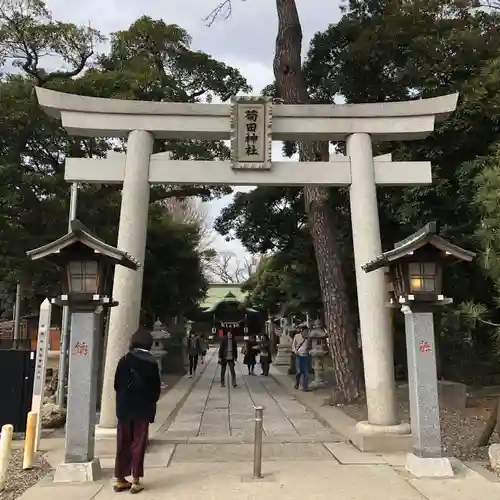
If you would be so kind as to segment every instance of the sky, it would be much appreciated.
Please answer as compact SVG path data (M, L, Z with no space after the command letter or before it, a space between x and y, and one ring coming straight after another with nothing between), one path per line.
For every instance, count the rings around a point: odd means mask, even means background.
M204 18L219 4L218 0L46 0L47 6L52 12L55 19L72 22L76 24L89 24L105 35L116 31L125 29L139 17L146 15L156 19L163 19L166 23L179 25L190 33L193 39L192 48L206 52L217 59L239 69L253 88L252 95L259 95L262 88L273 81L272 65L277 27L276 3L272 0L233 0L232 14L228 19L220 18L209 28ZM305 56L311 38L316 32L325 30L329 24L336 22L340 18L339 0L328 1L322 0L296 0L303 29L303 51ZM214 234L214 245L220 252L234 252L239 260L245 256L245 251L238 241L226 242L222 236ZM231 203L232 195L208 203L207 210L209 219L213 221L224 207ZM280 159L281 145L275 142L273 149L273 159ZM251 188L239 188L240 192Z

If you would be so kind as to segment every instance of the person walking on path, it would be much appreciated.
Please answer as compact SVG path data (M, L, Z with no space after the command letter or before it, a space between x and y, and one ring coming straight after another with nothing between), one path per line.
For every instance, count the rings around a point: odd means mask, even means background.
M244 358L243 362L247 367L249 376L253 376L256 374L254 373L256 362L256 357L259 351L259 346L256 341L254 336L250 336L245 345L244 350Z
M156 360L150 352L153 344L153 338L150 332L144 329L140 329L132 335L129 352L119 360L114 378L114 389L116 393L117 441L115 464L115 476L116 480L113 486L115 492L131 491L129 493L138 493L144 488L140 481L144 475L144 460L148 439L149 424L154 422L156 414L156 408L161 392L161 383L159 370ZM127 480L128 476L132 476L132 483Z
M225 387L225 378L227 365L229 367L233 387L237 387L235 369L235 363L237 359L237 345L236 340L233 336L232 332L228 331L221 339L219 350L219 363L221 366L221 387Z
M270 364L272 363L272 359L271 342L269 337L266 333L261 341L260 352L260 362L262 370L262 376L268 376L269 374Z
M208 349L208 342L204 335L203 334L200 338L201 350L201 363L204 364L204 360L206 356Z
M309 359L310 346L309 337L309 331L307 326L305 323L298 326L299 332L294 337L292 344L292 351L295 355L296 365L296 376L295 389L298 389L302 377L302 386L304 391L308 392L308 381Z
M198 333L189 332L188 343L189 367L189 377L192 378L196 373L198 362L199 356L201 353L201 341Z

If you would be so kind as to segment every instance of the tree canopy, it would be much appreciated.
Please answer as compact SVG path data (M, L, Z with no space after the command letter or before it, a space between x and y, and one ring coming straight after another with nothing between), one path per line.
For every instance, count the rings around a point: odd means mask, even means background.
M36 85L60 91L91 96L155 101L208 102L215 96L223 100L240 91L250 90L238 70L214 59L208 54L192 49L190 35L181 27L143 16L125 30L111 34L109 51L102 53L95 52L104 37L94 29L54 20L43 0L29 2L2 2L0 10L0 311L5 315L11 314L16 281L22 281L27 301L25 311L36 311L43 297L55 293L59 279L56 270L27 261L25 252L61 236L67 229L69 186L64 179L65 157L102 157L109 149L126 150L122 142L68 136L59 122L46 115L38 105L34 91ZM152 189L145 271L146 277L143 298L143 318L177 316L202 297L206 284L202 269L199 245L201 231L197 224L186 224L174 220L163 205L165 199L197 196L207 200L230 192L229 187L195 186L157 186ZM78 218L103 239L112 244L116 244L121 192L117 185L81 185L78 203ZM155 152L171 151L176 158L218 159L227 158L228 149L221 141L157 141L154 146Z
M460 93L458 108L448 119L436 125L435 132L423 141L373 144L376 154L392 153L395 160L431 160L433 170L433 184L425 187L378 188L379 214L384 248L389 249L393 244L432 220L438 221L441 234L458 244L489 256L489 266L498 261L496 228L500 223L494 207L498 158L500 75L500 17L498 11L479 9L479 3L473 0L413 0L405 3L388 0L353 0L344 2L342 19L313 37L303 69L311 98L314 102L335 103L342 99L349 103L398 101L432 97L456 92ZM294 260L307 264L315 257L308 252L309 236L303 229L305 216L301 200L302 190L259 187L253 191L237 195L233 203L224 210L217 222L217 227L222 234L239 238L250 251L269 252L275 265L291 249L296 250ZM451 268L446 271L445 291L458 304L467 301L483 304L490 320L497 321L496 277L494 269L488 270L483 259L470 265ZM257 302L277 304L295 298L283 277L289 264L283 261L279 269L263 270L247 284ZM330 189L329 201L337 216L339 237L349 277L350 295L354 299L355 283L352 277L352 254L348 196L346 189ZM442 315L438 327L457 342L472 334L472 341L491 346L488 332L482 327L472 329L451 311ZM265 91L273 93L275 87L271 81ZM313 265L307 270L311 277L316 273ZM342 152L344 144L334 145ZM293 144L286 150L293 153ZM297 245L302 240L308 244Z

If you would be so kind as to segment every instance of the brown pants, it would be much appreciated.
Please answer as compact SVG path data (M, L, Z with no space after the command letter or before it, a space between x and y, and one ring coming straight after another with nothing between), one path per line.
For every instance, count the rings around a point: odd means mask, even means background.
M125 478L132 475L135 478L140 478L144 476L144 460L148 439L149 420L145 419L139 419L141 420L119 421L117 428L117 447L115 463L115 478Z

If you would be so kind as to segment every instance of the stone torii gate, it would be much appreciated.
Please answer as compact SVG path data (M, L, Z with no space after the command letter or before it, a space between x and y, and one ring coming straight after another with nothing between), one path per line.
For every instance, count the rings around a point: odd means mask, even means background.
M48 114L61 120L69 134L91 137L118 137L127 139L127 154L111 154L105 159L66 159L65 179L69 182L123 184L118 246L141 262L140 271L132 272L124 268L116 268L113 295L120 305L112 310L108 336L100 426L111 429L116 425L114 404L113 379L117 360L127 349L130 336L138 326L142 287L150 188L151 184L301 185L349 186L358 300L369 421L358 424L358 431L364 435L409 433L409 427L397 419L393 362L393 340L385 305L387 293L383 270L365 274L360 267L382 253L376 193L376 185L423 185L432 183L430 162L392 162L390 156L373 158L372 141L418 140L427 137L434 129L436 120L441 120L456 109L458 94L414 101L345 105L273 105L264 98L234 98L232 104L221 104L146 102L86 97L37 88L38 102ZM152 154L154 138L174 139L232 140L232 161L174 161L168 153ZM332 156L329 162L271 162L271 140L307 140L346 141L347 157Z

